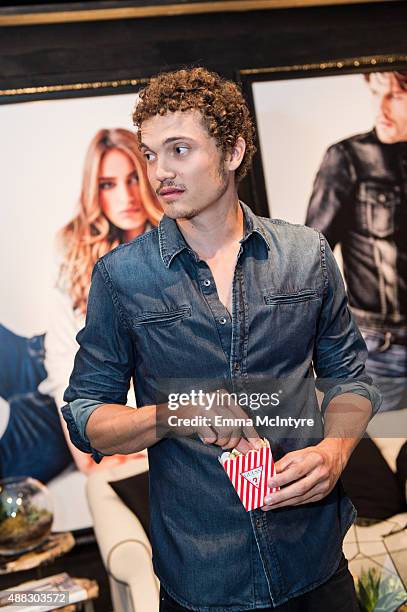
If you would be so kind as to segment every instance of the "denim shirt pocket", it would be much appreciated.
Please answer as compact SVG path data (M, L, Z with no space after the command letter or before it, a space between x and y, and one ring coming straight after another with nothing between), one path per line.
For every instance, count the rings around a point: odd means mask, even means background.
M158 311L146 311L139 315L132 318L133 325L137 327L153 325L166 325L185 318L191 316L191 309L188 305L183 305L174 309Z
M189 348L195 341L194 336L191 331L192 307L185 304L175 305L166 309L158 304L156 309L146 310L131 316L131 324L139 359L139 368L148 373L150 382L161 385L163 380L175 378L184 378L189 368L190 363ZM181 351L179 347L189 347ZM163 399L154 398L159 402Z
M276 293L272 292L264 294L264 300L267 305L274 305L291 304L319 299L319 296L317 290L311 289L304 289L299 291L287 293Z
M375 238L385 238L394 234L396 226L396 217L401 201L400 187L397 185L387 185L372 181L365 181L360 184L358 195L359 211L357 218L363 229Z
M270 356L279 355L282 360L286 359L288 371L291 371L291 367L295 368L297 362L307 363L311 361L316 331L322 304L322 294L315 288L301 288L296 291L282 292L275 289L263 292L265 324L269 336L273 343L273 351Z

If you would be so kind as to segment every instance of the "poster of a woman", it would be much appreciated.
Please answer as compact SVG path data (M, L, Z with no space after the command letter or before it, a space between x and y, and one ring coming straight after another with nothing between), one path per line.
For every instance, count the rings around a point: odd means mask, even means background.
M72 464L84 474L111 467L133 457L117 455L106 457L100 465L72 445L60 410L77 348L75 337L85 321L87 299L92 270L97 259L121 244L133 239L157 225L162 213L147 180L145 163L139 151L129 118L122 128L103 128L113 115L120 119L119 107L126 108L129 117L136 96L122 95L103 98L106 122L96 128L87 125L87 132L93 132L86 144L81 137L74 163L70 163L69 142L63 147L48 149L47 144L54 138L49 125L43 140L36 141L36 148L24 153L19 168L24 168L25 182L15 187L17 178L10 170L6 179L6 191L14 207L19 207L23 221L19 239L6 240L14 232L12 215L4 219L2 249L7 250L11 269L5 279L9 299L2 304L0 336L0 468L2 477L29 475L47 483ZM14 114L14 125L19 114L32 116L29 125L36 129L35 116L40 103L6 107L5 111ZM24 192L38 173L54 197L43 197L43 193L31 189L29 198ZM89 99L46 103L60 106L55 112L55 123L73 102L89 105ZM51 258L42 265L35 265L37 234L37 229L42 237L41 250ZM59 158L58 175L48 172L57 153ZM62 187L68 174L70 178L69 201ZM65 139L73 140L65 129L58 136L59 145ZM134 390L130 388L128 403L135 407ZM63 208L55 197L60 183ZM81 125L76 125L76 134L81 135ZM34 283L30 283L27 276L34 276ZM11 157L16 153L11 145ZM26 256L25 262L21 257L23 251ZM9 161L8 168L16 168Z

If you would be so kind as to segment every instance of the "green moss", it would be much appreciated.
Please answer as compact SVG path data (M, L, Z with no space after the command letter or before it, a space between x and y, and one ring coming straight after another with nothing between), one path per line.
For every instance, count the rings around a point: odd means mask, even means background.
M39 509L33 504L27 501L19 506L14 505L5 512L4 505L0 506L0 547L7 549L20 548L43 540L44 536L49 532L52 524L53 517L52 513L45 509ZM11 516L12 511L16 516Z

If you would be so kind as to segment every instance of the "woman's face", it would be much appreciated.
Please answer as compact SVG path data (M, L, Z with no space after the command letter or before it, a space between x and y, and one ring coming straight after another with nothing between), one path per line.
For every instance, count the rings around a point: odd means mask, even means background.
M140 190L138 174L132 161L126 153L116 148L111 148L104 154L100 163L98 180L99 186L99 200L102 211L110 222L126 232L126 239L131 239L143 231L147 219L147 215L143 205Z

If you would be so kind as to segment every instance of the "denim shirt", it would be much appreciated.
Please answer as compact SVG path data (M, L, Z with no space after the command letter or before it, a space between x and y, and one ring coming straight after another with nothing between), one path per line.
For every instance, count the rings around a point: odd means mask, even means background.
M372 321L386 327L390 325L407 326L407 243L405 237L405 229L407 221L407 142L384 144L377 138L376 130L356 135L330 146L326 152L315 179L307 213L306 224L323 232L333 250L337 242L341 244L344 272L350 305L361 320L367 313Z
M100 403L125 404L130 380L133 376L138 407L161 402L169 389L183 391L211 381L233 391L258 383L267 386L268 381L288 382L295 398L301 382L312 380L315 372L325 393L320 413L314 393L296 401L296 414L314 414L316 426L309 432L294 436L288 427L278 437L267 428L257 427L259 434L268 436L276 459L294 449L317 444L323 437L322 416L330 400L339 393L354 392L369 398L375 411L379 408L380 396L365 372L366 346L348 310L344 286L333 255L323 236L313 229L258 217L242 202L245 227L233 280L232 317L219 300L211 270L186 243L175 221L164 216L159 227L114 250L98 261L93 272L86 323L76 338L80 346L64 400L70 404L62 409L74 444L100 461L103 455L91 446L86 435L86 421ZM279 605L321 584L334 573L340 561L343 537L355 518L355 510L339 482L328 496L317 502L264 512L260 509L246 512L219 462L220 448L191 437L162 439L149 448L151 531L154 569L166 591L183 606L199 612L235 612ZM269 408L260 408L257 413L266 415Z

